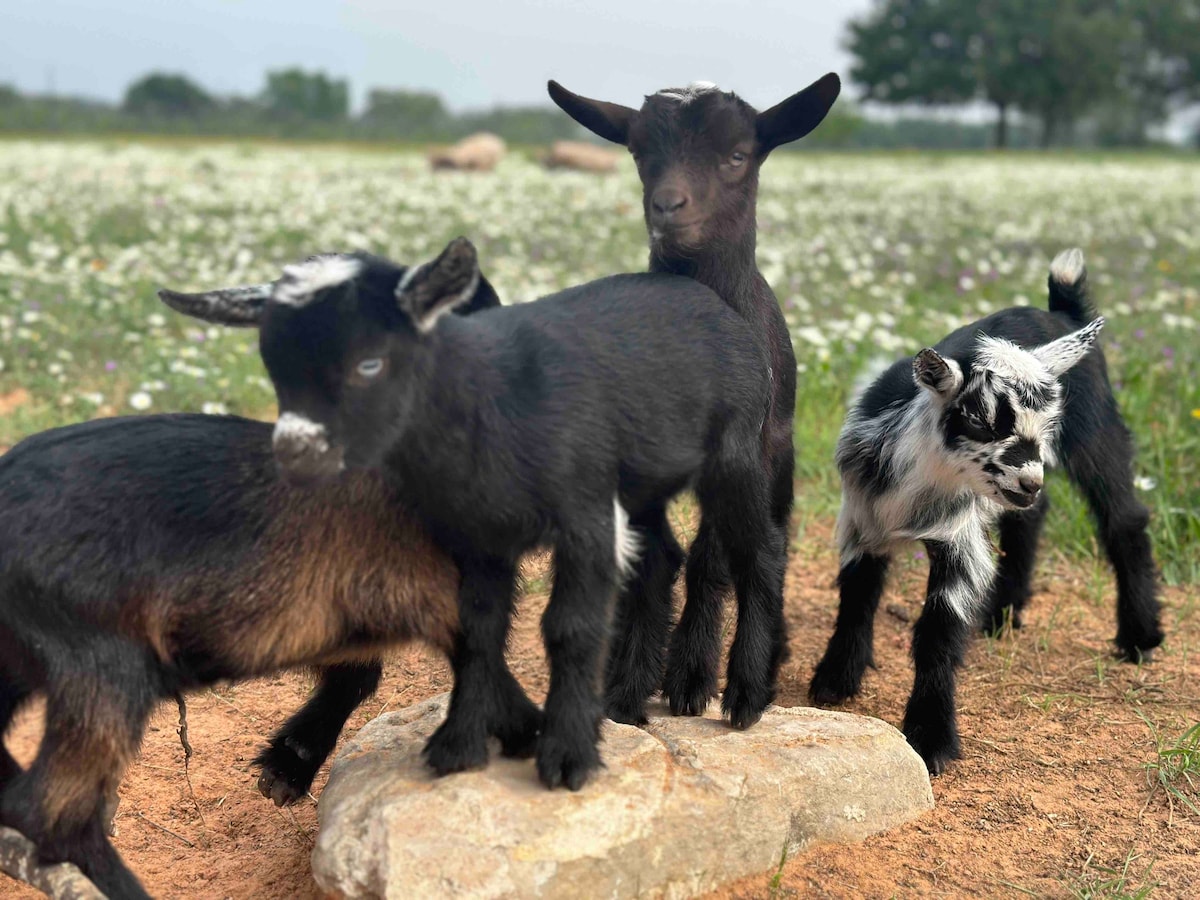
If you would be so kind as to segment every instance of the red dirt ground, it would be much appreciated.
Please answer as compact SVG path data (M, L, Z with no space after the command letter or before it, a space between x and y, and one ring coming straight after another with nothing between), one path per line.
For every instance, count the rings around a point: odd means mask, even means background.
M1114 631L1112 580L1101 564L1066 565L1049 547L1025 628L1014 636L973 643L961 680L959 699L965 758L934 783L936 809L908 825L857 845L813 847L771 872L728 886L715 895L724 899L759 897L930 897L1111 896L1096 889L1132 857L1126 889L1156 883L1152 897L1195 897L1200 889L1200 817L1176 802L1173 813L1163 792L1151 793L1144 765L1157 757L1149 719L1172 741L1200 719L1200 592L1194 587L1164 591L1167 643L1152 663L1140 668L1113 661L1107 641ZM173 704L155 716L142 753L122 786L116 846L153 895L165 898L316 898L308 860L316 830L316 803L310 798L282 812L259 796L249 761L271 731L302 703L312 683L303 673L205 691L188 699L190 737L195 753L186 782ZM779 704L802 706L810 673L832 629L837 600L832 581L836 565L827 524L810 529L793 551L786 591L792 654L781 675ZM898 723L911 682L908 622L919 612L925 565L909 560L893 580L876 627L878 671L868 673L862 696L847 709ZM380 691L349 723L350 734L371 718L449 689L449 669L434 652L414 646L390 661ZM543 696L547 677L536 627L545 599L545 561L529 564L530 584L515 631L511 656L514 671L535 697ZM39 722L35 708L11 731L7 742L24 762L35 752ZM40 895L0 875L0 896L24 898ZM312 791L318 797L326 775L322 773Z

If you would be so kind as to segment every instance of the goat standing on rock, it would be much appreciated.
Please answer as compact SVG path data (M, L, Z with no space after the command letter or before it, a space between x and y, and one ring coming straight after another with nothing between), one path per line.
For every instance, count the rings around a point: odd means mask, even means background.
M644 214L650 237L650 270L688 276L711 288L750 324L771 366L771 402L762 433L761 451L770 469L771 519L786 547L793 496L796 364L787 323L776 299L756 264L756 200L759 168L774 148L804 137L821 123L840 93L840 80L832 73L761 114L743 100L708 83L663 90L647 97L640 110L576 95L552 80L548 85L550 97L572 118L603 138L628 147L635 160L643 186ZM643 564L621 598L617 631L607 673L607 712L614 720L639 724L645 721L644 703L661 684L674 714L700 715L716 692L722 605L730 583L727 555L713 521L702 519L687 559L687 603L672 637L664 681L662 658L670 626L672 585L683 556L664 516L658 511L634 521L646 547Z
M662 515L672 496L691 485L726 552L740 604L723 707L736 728L755 723L772 698L785 636L781 597L786 550L781 532L772 525L771 476L760 447L771 395L768 361L747 324L712 292L690 279L660 274L613 276L531 303L461 318L443 315L467 300L480 276L473 245L459 238L433 261L410 269L368 256L327 256L288 269L274 301L255 311L218 304L188 311L214 321L260 317L262 356L276 389L281 415L274 450L283 470L299 480L335 478L345 467L380 467L459 567L461 636L452 655L455 683L447 719L426 747L428 761L440 774L486 764L486 736L507 729L537 741L537 768L544 784L578 789L600 762L596 746L602 709L594 690L620 574L635 565L639 535L629 522ZM520 554L541 544L554 547L555 582L542 625L552 673L543 723L533 716L504 659Z
M817 704L839 703L858 693L865 668L873 663L873 624L891 555L898 543L923 540L931 560L927 597L913 634L915 681L904 718L903 732L935 775L961 754L954 707L955 670L961 663L970 630L982 613L993 630L1001 626L1009 608L1016 627L1029 596L1038 537L1049 504L1042 489L1044 466L1060 462L1088 500L1118 580L1118 647L1128 659L1139 660L1162 641L1146 510L1135 497L1132 479L1133 445L1111 392L1102 349L1093 346L1102 325L1087 300L1083 254L1073 249L1054 258L1049 277L1049 312L1026 308L1006 309L958 330L911 360L897 361L862 394L848 416L838 443L837 459L843 482L843 503L838 523L840 604L835 632L811 682L810 695ZM994 560L988 531L999 520L1001 538L999 570Z

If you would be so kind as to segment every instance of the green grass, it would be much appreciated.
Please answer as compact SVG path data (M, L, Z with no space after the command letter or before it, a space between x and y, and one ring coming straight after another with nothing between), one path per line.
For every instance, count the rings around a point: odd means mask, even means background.
M1167 798L1172 819L1177 804L1200 818L1200 730L1200 723L1193 725L1171 743L1163 736L1161 729L1138 711L1140 715L1151 730L1155 743L1155 758L1143 765L1151 786L1151 792L1147 804L1160 792Z
M630 165L613 177L542 172L518 152L493 175L430 175L419 151L392 145L354 147L173 139L0 142L0 398L21 387L32 399L0 418L0 447L35 431L99 415L186 410L271 415L274 400L250 332L205 327L160 307L154 293L162 285L185 289L269 280L288 262L317 251L362 248L409 262L431 257L445 240L462 232L477 242L485 271L506 302L524 301L602 275L645 268L646 255L639 186ZM800 369L796 419L798 541L835 514L840 500L832 452L855 378L873 359L907 356L958 325L1015 302L1044 305L1046 267L1055 251L1078 244L1087 254L1095 302L1108 321L1103 338L1119 402L1138 443L1139 496L1151 507L1154 548L1167 583L1200 582L1200 378L1200 244L1195 237L1195 210L1200 204L1200 162L1185 156L869 153L856 155L779 154L762 171L759 205L759 262L789 318ZM1049 553L1094 559L1099 551L1086 507L1060 475L1050 480L1051 510L1044 545ZM1111 579L1102 565L1094 578L1098 603L1111 596Z
M1158 885L1150 879L1154 861L1150 861L1140 873L1133 873L1133 866L1141 858L1131 849L1117 869L1094 865L1092 855L1086 861L1081 872L1068 874L1062 878L1063 885L1071 897L1077 900L1147 900Z

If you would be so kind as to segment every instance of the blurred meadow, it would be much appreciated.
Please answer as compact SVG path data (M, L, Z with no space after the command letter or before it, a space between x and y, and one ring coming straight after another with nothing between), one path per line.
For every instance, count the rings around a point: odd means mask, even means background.
M0 449L42 429L99 416L184 411L272 417L274 400L251 332L201 326L160 306L154 294L159 286L192 289L271 280L283 264L318 251L365 249L407 263L427 258L458 233L476 241L485 271L506 303L527 302L564 287L615 272L642 270L647 256L637 177L627 161L612 177L544 171L523 153L511 154L492 174L432 173L419 153L387 145L350 148L252 143L11 140L0 142ZM834 517L839 499L831 452L855 378L874 359L907 356L966 321L1011 304L1044 305L1048 261L1061 248L1080 245L1086 253L1095 304L1108 321L1103 338L1116 394L1138 443L1137 485L1152 512L1155 547L1167 583L1200 582L1200 165L1186 156L888 153L831 155L778 153L764 166L759 203L759 261L791 324L799 368L797 538L811 522ZM1062 478L1054 478L1046 544L1051 554L1093 558L1097 549L1085 508Z

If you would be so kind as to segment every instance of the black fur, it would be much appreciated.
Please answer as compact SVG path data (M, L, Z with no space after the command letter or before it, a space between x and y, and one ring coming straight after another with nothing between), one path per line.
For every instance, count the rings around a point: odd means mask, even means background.
M770 362L772 377L771 406L763 429L762 452L770 471L771 518L786 546L793 493L796 364L787 324L775 296L756 266L756 200L759 168L774 147L801 138L820 123L839 95L840 81L832 73L762 114L736 95L710 88L668 90L647 96L640 110L578 96L552 81L547 85L551 98L574 119L605 139L628 146L636 161L643 186L644 215L650 236L650 271L686 275L711 288L749 323ZM663 687L674 714L700 715L716 691L722 606L730 584L721 542L703 525L688 557L688 601L670 641L670 655ZM641 721L656 671L662 670L661 653L650 652L656 640L627 630L636 619L626 610L650 588L640 572L621 597L621 622L626 630L619 630L614 652L634 641L646 651L610 660L608 675L608 715L623 721ZM675 576L664 569L654 572L661 592L667 592ZM668 559L672 554L647 548L657 558ZM657 608L670 601L667 594L652 605Z
M783 648L782 587L785 546L772 521L771 480L761 455L761 428L771 398L768 365L750 328L713 293L690 279L658 274L614 276L531 303L458 319L436 319L439 302L409 300L407 270L364 257L361 274L348 283L325 290L303 307L270 304L262 322L261 347L283 410L321 425L326 445L299 474L333 476L340 464L385 468L461 569L462 642L453 659L456 678L448 719L426 747L431 766L442 773L483 764L487 731L511 720L523 697L503 663L517 559L524 551L545 544L555 549L555 581L542 629L551 665L551 686L537 748L538 773L546 785L579 788L599 763L596 742L602 707L595 691L617 586L614 500L649 537L634 596L645 602L620 610L629 654L653 651L667 613L662 598L680 554L665 523L665 503L685 487L694 486L739 596L739 625L729 664L725 711L736 728L751 725L770 701ZM444 265L460 272L469 243L458 241L418 275L423 285ZM362 359L381 362L384 374L369 385L356 380ZM654 685L653 663L626 682L635 696ZM514 727L509 739L526 744L537 724L533 719Z
M32 768L23 772L0 743L0 821L27 834L44 862L73 861L111 898L147 896L106 837L108 813L124 766L138 749L148 714L160 701L204 685L315 664L321 684L308 702L281 727L254 761L263 767L258 788L279 805L304 796L354 708L374 691L382 671L377 652L385 644L420 637L420 616L409 622L403 611L421 607L420 571L403 571L406 560L444 571L445 609L425 611L447 652L457 623L452 565L431 548L382 479L367 475L324 494L336 511L282 483L272 453L272 425L235 417L160 415L100 420L47 431L25 439L0 458L0 737L21 705L37 692L47 696L46 735ZM353 505L361 538L383 546L400 569L393 594L327 597L279 594L269 586L288 583L277 570L313 562L311 553L280 551L290 542L301 548L305 532L324 534ZM292 606L333 601L356 612L301 643L279 633L277 647L255 647L266 626ZM330 547L348 580L368 583L389 565L350 559L339 547ZM368 535L387 503L386 516L400 523L394 534ZM486 308L499 302L483 285L469 308ZM371 512L361 511L364 493L374 498ZM55 795L72 798L60 812Z
M981 599L982 627L994 633L1008 621L1019 628L1030 593L1039 535L1049 506L1038 476L1033 495L1007 496L1010 503L1027 508L1006 508L998 516L1001 557L994 568L984 536L976 530L998 520L988 508L981 508L970 491L949 495L934 487L913 488L912 514L902 529L867 535L878 522L857 512L839 529L844 563L839 579L840 603L836 629L810 685L810 696L817 703L838 703L858 693L864 671L872 659L873 620L887 569L886 544L936 530L938 522L959 522L970 512L974 538L961 531L962 547L926 538L931 565L926 604L914 630L913 653L916 677L904 718L904 732L935 775L962 753L955 718L955 670L961 662L971 623L965 612ZM882 421L891 429L906 425L885 419L915 408L921 374L929 373L935 392L955 376L946 362L925 370L921 360L953 360L963 372L963 387L935 424L947 449L1012 438L1018 431L1012 397L999 393L990 423L984 415L984 384L997 385L994 372L979 365L979 335L1002 338L1025 348L1037 348L1080 329L1093 316L1080 256L1074 284L1050 278L1050 312L1020 307L1001 311L955 331L916 359L903 359L888 369L863 393L849 419L838 452L846 497L863 509L862 493L876 499L900 488L914 465L884 462L890 434L862 427L862 423ZM1055 456L1087 499L1118 582L1116 648L1125 659L1140 660L1162 642L1155 568L1147 532L1148 513L1135 496L1132 481L1133 445L1109 385L1103 351L1097 344L1061 375L1061 414L1052 443ZM1021 436L981 468L986 475L1000 476L1002 465L1020 470L1026 463L1042 464L1039 442ZM1039 387L1031 379L1017 402L1044 412L1046 404L1060 402L1053 382Z

